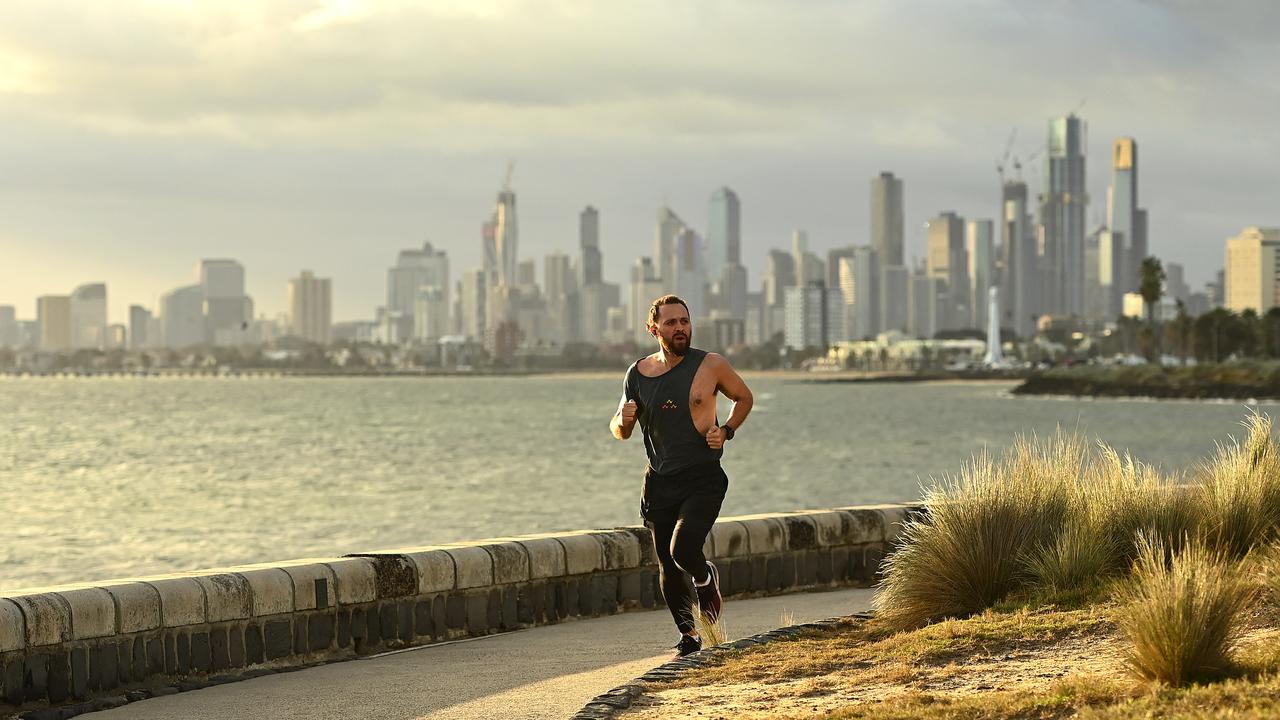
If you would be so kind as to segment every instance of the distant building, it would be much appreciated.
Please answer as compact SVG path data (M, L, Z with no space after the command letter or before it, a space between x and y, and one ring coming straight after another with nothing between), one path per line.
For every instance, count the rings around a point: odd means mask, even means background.
M662 284L652 259L648 257L639 257L630 269L630 282L628 293L627 323L632 339L639 343L649 342L650 338L647 328L648 309L653 301L663 294Z
M946 293L945 281L939 277L934 277L922 272L910 275L909 313L907 334L916 338L927 339L932 338L941 328L941 319L946 313L945 301Z
M904 200L903 181L889 172L883 172L871 181L870 206L870 221L871 245L876 250L882 264L887 267L904 265Z
M728 262L722 266L717 287L717 295L719 299L719 306L732 318L740 320L746 318L748 287L748 276L746 267L737 262Z
M1005 317L1001 318L1001 327L1011 327L1018 336L1028 337L1034 334L1035 319L1040 310L1039 295L1040 285L1037 264L1037 240L1028 209L1028 185L1020 181L1005 181L1002 187L1002 201L1001 238L1003 266L1000 308Z
M740 219L741 215L740 202L736 193L727 187L721 187L714 192L710 200L707 240L706 267L707 276L711 278L720 278L724 267L730 264L741 264L740 246L741 238Z
M678 236L686 227L685 222L668 207L664 206L658 209L655 237L655 253L654 258L663 289L668 292L675 292L678 280L677 269L677 252L676 245Z
M102 349L106 346L107 312L107 292L106 285L102 283L93 283L78 286L70 296L71 345L74 349Z
M880 300L880 332L895 330L906 333L909 325L911 276L910 270L903 265L885 266L881 265Z
M130 349L138 350L153 347L154 340L150 336L149 332L153 317L151 312L142 306L134 304L129 306L129 345Z
M484 269L465 272L459 284L460 292L460 334L475 342L483 342L486 335L487 310L486 305L488 297L487 274Z
M387 271L387 322L397 323L395 335L403 341L412 338L433 341L441 335L448 334L450 328L449 263L447 254L442 250L435 250L431 243L424 243L421 249L408 249L400 251L395 265ZM427 296L436 299L428 305L435 316L422 319L421 325L438 329L439 334L428 338L417 333L418 323L416 316L423 290L432 291Z
M332 295L331 278L317 278L310 270L304 270L299 277L288 281L288 303L290 311L290 330L292 334L309 342L325 345L332 343Z
M695 307L698 315L706 315L710 308L706 298L707 282L703 256L703 241L692 229L684 228L677 237L676 276L675 293L685 300L693 313Z
M1116 297L1139 290L1141 261L1149 255L1146 210L1138 207L1139 198L1138 175L1138 147L1135 139L1126 137L1115 140L1112 146L1112 179L1107 198L1107 226L1116 245Z
M1127 267L1126 250L1123 246L1123 235L1115 233L1104 227L1096 230L1096 249L1098 300L1102 305L1101 315L1104 319L1111 320L1122 313L1122 298L1124 294L1124 284L1121 280L1124 272L1123 268Z
M544 260L544 289L549 325L548 331L553 343L562 344L576 340L579 333L580 303L578 291L578 279L575 273L571 259L567 254L556 252L546 256Z
M866 337L873 337L879 333L881 292L880 287L881 274L877 252L870 246L853 247L852 257L841 257L838 261L839 287L845 304L846 334L848 339L860 339Z
M593 206L586 206L579 216L580 274L579 285L589 285L603 282L602 269L602 256L599 245L599 212Z
M968 277L970 308L969 327L982 328L987 327L988 291L994 282L995 266L994 243L994 225L990 219L969 220L965 227L965 247L968 264Z
M178 288L162 295L159 301L159 312L161 324L163 346L172 349L181 349L206 343L205 302L205 288L198 284Z
M0 349L11 349L19 347L19 327L16 315L16 310L14 306L8 305L0 305Z
M253 318L253 305L245 290L245 268L238 262L231 259L206 259L201 261L196 270L202 297L202 313L205 327L200 343L216 343L219 335L225 339L237 338L247 330L249 321Z
M788 287L785 292L784 309L785 316L784 335L785 346L793 349L824 348L831 344L845 340L844 300L839 290L828 290L821 282L807 287Z
M37 321L39 329L39 349L48 352L66 351L72 348L71 303L69 296L48 295L37 298Z
M1277 279L1277 251L1280 247L1280 228L1267 228L1251 227L1244 229L1238 236L1226 239L1225 294L1225 305L1228 310L1239 313L1250 308L1261 315L1277 305L1277 293L1280 289Z
M953 212L944 212L927 222L927 252L926 273L931 277L941 281L942 302L944 313L937 318L938 329L954 330L964 328L970 318L968 263L965 247L965 224L963 219Z
M1048 274L1046 285L1046 305L1043 309L1050 314L1082 315L1084 311L1085 274L1084 270L1085 214L1087 208L1085 151L1087 146L1085 122L1071 113L1065 117L1051 119L1049 124L1044 193L1040 197L1040 214L1044 237L1044 255Z

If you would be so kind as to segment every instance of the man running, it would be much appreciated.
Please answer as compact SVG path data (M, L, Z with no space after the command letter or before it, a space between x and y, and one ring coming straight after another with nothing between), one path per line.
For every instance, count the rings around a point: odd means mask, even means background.
M691 576L700 612L712 623L719 616L722 604L717 568L703 556L702 547L719 513L729 482L720 464L724 443L732 439L752 408L753 397L745 383L722 356L691 348L691 324L687 304L675 295L664 295L651 303L646 328L658 341L658 351L634 363L626 372L624 394L609 427L617 440L628 440L637 421L641 424L648 458L640 512L653 536L663 597L681 634L675 653L678 658L700 650L702 641L695 628L684 574ZM716 415L717 391L735 403L724 425L720 425Z

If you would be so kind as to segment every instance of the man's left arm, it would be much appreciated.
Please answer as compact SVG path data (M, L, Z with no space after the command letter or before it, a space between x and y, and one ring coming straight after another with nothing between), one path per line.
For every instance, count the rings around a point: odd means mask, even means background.
M734 432L743 425L753 405L753 395L743 380L723 357L716 355L714 360L716 369L717 389L733 402L729 416L723 424L709 429L707 435L707 443L713 449L721 449L728 435L722 426L728 426Z

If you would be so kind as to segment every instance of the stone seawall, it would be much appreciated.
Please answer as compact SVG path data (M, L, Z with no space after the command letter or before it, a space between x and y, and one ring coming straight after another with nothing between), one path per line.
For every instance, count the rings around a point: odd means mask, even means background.
M356 657L387 650L620 612L662 607L651 535L645 527L634 526L605 530L495 538L466 543L402 549L46 588L0 597L0 713L105 699L121 702L128 692L168 686L189 687L277 669ZM882 505L721 518L708 538L706 554L717 561L726 597L782 593L818 587L870 583L912 506Z

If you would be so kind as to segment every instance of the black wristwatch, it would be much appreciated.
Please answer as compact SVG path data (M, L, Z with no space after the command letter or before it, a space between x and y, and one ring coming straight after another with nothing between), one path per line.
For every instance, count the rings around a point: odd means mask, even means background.
M724 440L732 440L734 436L735 432L733 428L726 424L721 426L721 428L725 436Z

